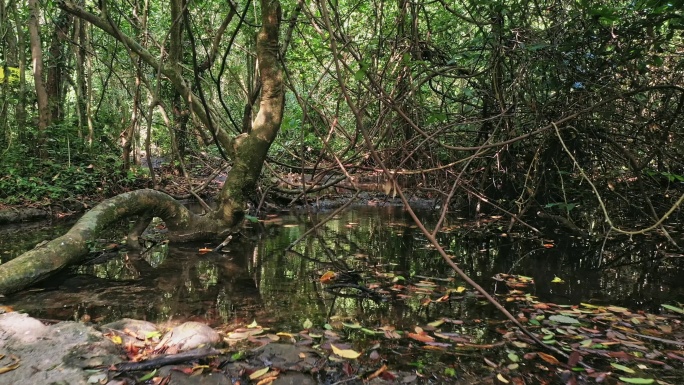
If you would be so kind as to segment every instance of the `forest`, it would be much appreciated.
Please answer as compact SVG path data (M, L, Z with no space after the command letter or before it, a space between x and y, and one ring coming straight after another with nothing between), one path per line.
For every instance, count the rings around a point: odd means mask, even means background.
M0 0L0 210L38 209L83 215L67 232L10 260L0 258L0 295L20 291L86 259L96 239L123 220L134 220L125 230L128 249L142 248L142 235L154 218L161 218L170 242L206 242L215 252L226 245L245 223L262 220L270 213L294 207L315 207L321 200L345 208L379 196L404 208L425 240L464 281L520 327L519 320L463 271L439 236L456 215L469 220L496 218L501 233L543 238L564 234L597 246L646 238L659 244L653 258L681 254L684 183L684 1L453 0L262 0L258 1L172 0L164 1ZM428 205L435 222L425 224L415 205ZM189 199L200 203L203 213L191 212L183 202ZM667 260L662 263L676 270L683 267Z

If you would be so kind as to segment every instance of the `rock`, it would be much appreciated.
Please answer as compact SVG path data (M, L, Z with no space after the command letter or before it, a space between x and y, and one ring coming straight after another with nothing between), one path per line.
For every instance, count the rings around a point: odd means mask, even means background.
M34 318L14 312L0 315L0 355L5 355L0 361L0 368L13 364L18 364L16 369L0 374L0 384L61 384L86 385L93 376L105 374L108 366L121 362L119 347L104 337L100 332L89 326L74 322L63 322L47 327ZM90 368L103 367L104 369L85 371L84 368Z
M33 342L44 335L48 329L48 327L39 321L28 316L29 315L15 312L11 312L0 315L0 347L4 346L1 342L11 339L16 342L27 343Z
M318 358L318 354L314 350L307 347L286 344L272 343L261 348L257 359L266 366L269 366L285 370L308 371L313 368Z
M222 340L219 334L210 327L202 323L190 321L175 327L165 334L161 341L155 348L155 350L165 349L171 349L177 352L186 351L203 346L212 346L218 343Z

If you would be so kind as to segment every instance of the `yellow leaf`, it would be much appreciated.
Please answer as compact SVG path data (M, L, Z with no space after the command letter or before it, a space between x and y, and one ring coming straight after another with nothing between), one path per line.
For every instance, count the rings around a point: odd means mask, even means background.
M506 384L510 382L503 376L503 375L499 373L498 375L497 373L497 379L501 382Z
M360 353L350 349L342 349L338 348L332 344L330 345L334 353L335 354L343 358L352 359L356 359L362 354Z
M265 367L256 371L251 374L250 374L249 378L252 380L256 379L266 374L270 369L269 367Z
M551 282L554 283L563 283L566 282L562 279L556 276L555 277Z
M122 342L123 342L121 337L117 335L114 335L110 337L110 340L116 344L122 344Z

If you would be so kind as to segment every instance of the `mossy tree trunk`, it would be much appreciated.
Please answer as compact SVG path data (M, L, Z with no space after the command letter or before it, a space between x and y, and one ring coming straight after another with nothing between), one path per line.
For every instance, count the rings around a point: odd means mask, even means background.
M88 245L101 231L127 217L137 217L143 220L139 222L146 225L154 216L166 221L170 241L185 241L220 238L244 218L245 197L254 190L269 148L276 137L281 123L284 105L284 96L282 71L278 63L280 7L279 1L262 0L262 26L257 38L257 52L262 88L259 109L250 132L244 133L229 141L230 147L227 152L233 156L233 165L218 199L219 205L215 211L204 216L194 214L167 194L158 191L146 189L120 194L101 203L83 216L66 234L30 251L0 266L0 295L21 290L49 276L67 266L80 263L89 251ZM65 10L97 25L97 17L66 3L61 3ZM173 77L169 77L181 94L190 93L183 82L174 82ZM219 142L228 135L224 130L220 130ZM112 35L123 41L126 37L113 31ZM200 107L193 111L204 111ZM102 24L111 28L111 24Z

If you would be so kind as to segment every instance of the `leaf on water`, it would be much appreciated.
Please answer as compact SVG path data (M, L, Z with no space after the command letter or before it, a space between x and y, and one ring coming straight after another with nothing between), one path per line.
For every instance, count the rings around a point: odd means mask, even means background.
M358 323L344 323L343 321L342 325L345 327L352 329L360 329L363 327Z
M630 374L634 374L635 372L634 370L626 366L615 363L610 363L610 365L616 369L624 372Z
M444 319L439 319L441 320L438 320L428 323L429 326L435 327L435 328L440 326L445 322Z
M244 218L253 223L254 223L258 222L258 218L254 216L248 215L244 215Z
M497 364L490 360L485 357L484 360L487 365L493 368L497 368L498 366Z
M563 315L553 315L549 317L549 320L561 323L572 324L576 324L580 323L580 321L572 317L567 316Z
M255 371L251 374L249 376L250 379L253 380L258 378L266 374L271 369L268 367L266 367Z
M330 344L331 347L334 353L335 354L343 358L352 359L356 359L362 354L360 353L350 349L341 349L332 344Z
M619 377L620 380L630 384L650 384L654 383L654 379L644 378L637 378Z
M551 282L554 283L563 283L566 282L562 279L556 276L555 277Z
M684 314L684 309L667 304L662 304L661 306L666 309L673 311L680 314Z
M332 271L327 271L321 276L320 281L320 282L325 284L326 283L333 281L336 277L336 273Z
M537 352L537 355L546 362L552 365L559 365L560 363L554 356L541 352Z
M420 333L422 334L416 333L412 333L408 332L408 337L421 342L434 342L434 338L426 334Z

